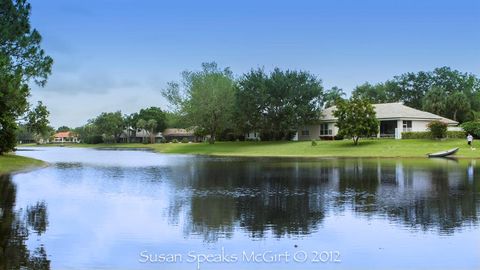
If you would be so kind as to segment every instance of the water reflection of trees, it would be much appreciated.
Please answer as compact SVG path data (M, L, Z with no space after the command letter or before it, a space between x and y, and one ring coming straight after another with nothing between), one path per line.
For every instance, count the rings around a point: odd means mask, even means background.
M478 223L478 215L479 201L477 195L479 191L479 176L469 177L467 167L463 164L418 164L411 162L391 160L387 161L354 159L336 160L328 160L313 162L300 161L284 162L274 160L225 162L205 159L192 164L187 168L178 168L172 172L172 179L179 179L175 184L177 189L190 190L188 205L189 209L185 230L187 234L202 234L206 241L214 241L219 237L230 237L237 226L245 229L253 237L262 237L269 232L278 238L286 235L307 234L315 231L326 215L332 215L344 211L350 211L364 217L382 216L402 226L426 230L435 229L442 233L451 233L465 225ZM179 213L177 204L172 214Z
M41 235L46 231L48 224L46 206L44 202L39 202L35 205L27 207L25 211L18 211L14 209L16 198L16 187L9 176L4 175L0 177L0 269L50 269L50 262L47 257L46 251L42 245L31 251L27 247L26 242L29 237L29 229L33 230L36 234Z

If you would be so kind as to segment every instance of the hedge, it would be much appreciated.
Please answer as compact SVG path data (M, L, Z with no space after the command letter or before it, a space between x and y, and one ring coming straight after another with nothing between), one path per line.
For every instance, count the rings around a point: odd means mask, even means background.
M426 131L427 132L402 132L402 139L432 139L432 136L430 132ZM466 133L463 131L447 131L446 135L448 139L449 138L466 138Z
M432 137L430 132L402 132L402 139L431 139Z
M464 131L447 131L447 138L466 138L466 132Z

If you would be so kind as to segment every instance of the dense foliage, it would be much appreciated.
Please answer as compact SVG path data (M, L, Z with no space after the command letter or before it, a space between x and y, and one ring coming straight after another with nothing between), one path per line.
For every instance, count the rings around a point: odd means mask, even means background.
M371 103L367 100L355 97L349 100L342 100L337 102L333 115L338 119L336 124L339 129L339 135L352 138L355 145L357 145L360 137L367 137L376 136L379 129L379 125L374 108Z
M36 29L32 29L29 18L30 14L30 4L25 0L0 0L0 115L0 154L14 149L16 142L16 138L17 120L27 111L28 107L27 97L29 96L30 90L28 82L33 81L41 86L45 85L47 77L50 73L53 60L40 48L41 36Z
M475 118L480 110L480 79L473 74L465 73L446 67L437 68L430 72L421 71L416 73L406 73L395 77L391 80L374 85L367 83L356 87L352 94L353 96L366 99L373 103L379 103L403 101L405 105L418 109L422 109L461 122L467 121Z
M53 128L49 126L49 122L48 118L50 114L47 108L42 102L38 102L37 106L33 109L27 114L27 121L26 126L28 130L32 133L37 143L42 143L48 140L53 133L54 132Z
M330 89L327 90L324 95L324 108L328 108L335 105L335 103L345 98L346 97L346 93L340 88L336 86L335 86Z
M124 129L124 120L120 111L109 113L103 113L93 120L93 124L94 124L97 135L103 135L105 142L117 142Z
M167 99L184 118L189 121L191 125L207 131L210 136L210 143L214 143L217 136L224 130L232 126L233 122L233 112L235 101L235 84L232 73L228 68L221 70L216 63L203 63L201 71L194 72L186 71L182 73L182 83L170 82L168 88L164 89L162 93Z
M268 75L262 70L253 70L243 76L238 82L236 97L236 114L235 121L239 130L244 133L255 131L260 132L262 140L275 140L290 139L297 131L301 126L317 122L319 119L323 101L323 88L319 79L315 76L307 72L301 71L292 71L290 70L284 71L277 68ZM341 89L335 89L335 94L341 97Z
M150 123L154 123L151 120L155 121L156 124L155 127L151 133L157 133L163 131L166 127L166 114L161 108L157 107L148 107L150 108L141 109L138 113L134 113L129 116L125 116L127 117L131 117L132 124L129 126L134 127L136 122L137 124L140 119L142 119L146 121L146 122L150 121Z
M466 133L470 134L476 138L480 138L480 121L469 121L471 122L466 122L461 125L461 126L465 131Z

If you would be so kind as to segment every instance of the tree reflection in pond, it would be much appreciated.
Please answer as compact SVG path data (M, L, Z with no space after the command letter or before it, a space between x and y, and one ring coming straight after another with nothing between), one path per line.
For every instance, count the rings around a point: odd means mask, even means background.
M38 202L36 205L27 207L26 211L18 210L14 210L16 199L16 185L11 181L11 177L7 175L0 175L0 269L41 269L50 269L50 262L47 257L43 244L31 251L27 248L26 241L29 237L30 229L39 235L43 234L48 227L47 210L44 202Z
M215 159L206 159L201 161L197 160L187 168L181 167L174 169L168 177L182 181L172 181L178 190L190 190L189 201L183 200L183 206L189 209L184 225L186 234L203 234L205 241L215 241L220 237L230 237L238 226L243 228L253 237L263 238L268 231L277 237L309 234L315 231L327 215L341 214L345 211L351 211L357 215L368 217L383 217L400 226L414 230L436 230L442 234L450 234L464 226L478 224L479 194L479 179L471 173L472 168L449 161L430 162L425 164L403 160L347 159L312 161L282 161L269 159L260 161L240 159L231 164ZM178 202L182 199L173 196L175 211L169 211L174 216L180 214Z

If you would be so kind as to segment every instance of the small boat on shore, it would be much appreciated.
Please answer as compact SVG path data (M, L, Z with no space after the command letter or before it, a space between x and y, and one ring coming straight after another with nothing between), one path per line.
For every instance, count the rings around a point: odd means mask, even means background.
M459 150L458 146L457 148L449 149L451 150L444 151L428 154L426 155L430 158L435 157L446 157L454 154Z

